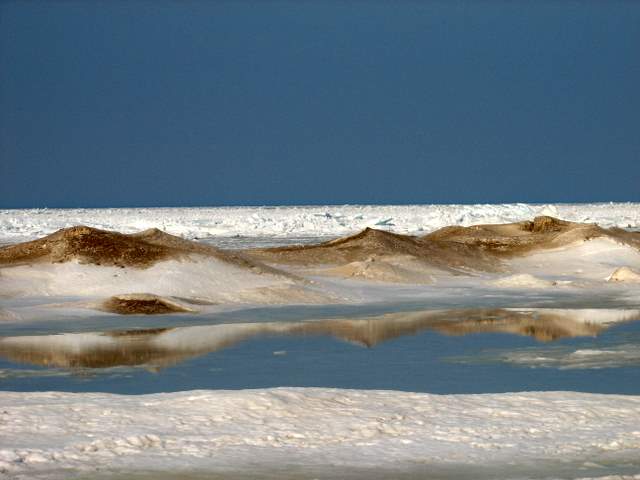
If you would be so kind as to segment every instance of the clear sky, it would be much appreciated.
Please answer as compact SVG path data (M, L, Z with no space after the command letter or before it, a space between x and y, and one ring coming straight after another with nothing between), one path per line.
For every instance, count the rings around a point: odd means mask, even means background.
M640 1L422 1L410 2L338 1L252 2L194 1L20 1L0 3L0 207L239 205L345 203L427 203L640 201Z

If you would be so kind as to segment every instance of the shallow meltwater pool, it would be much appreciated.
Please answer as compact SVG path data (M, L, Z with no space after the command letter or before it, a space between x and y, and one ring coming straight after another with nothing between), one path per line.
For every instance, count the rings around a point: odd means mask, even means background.
M0 390L9 391L103 392L125 394L172 392L201 389L246 389L276 387L332 387L354 389L396 390L444 394L537 391L571 391L597 393L640 394L640 316L634 310L598 309L523 309L477 308L383 312L378 314L354 311L334 317L331 311L312 320L301 314L299 321L290 307L284 319L270 318L260 321L248 314L245 322L240 311L235 313L232 322L211 320L210 324L190 324L189 317L127 317L127 328L117 328L105 321L106 328L73 332L72 322L67 333L25 328L0 338Z

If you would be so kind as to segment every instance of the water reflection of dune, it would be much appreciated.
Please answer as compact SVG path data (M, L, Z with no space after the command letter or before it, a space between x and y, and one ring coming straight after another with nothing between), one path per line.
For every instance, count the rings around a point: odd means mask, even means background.
M450 335L465 335L471 333L507 333L534 337L540 341L550 341L565 337L594 336L607 327L601 324L590 323L578 318L575 314L559 314L554 312L538 311L508 311L497 309L484 311L480 314L475 313L459 322L448 321L431 326L436 331Z
M98 333L86 333L37 336L7 337L0 339L0 355L15 362L66 368L100 368L143 365L150 367L166 367L193 357L221 350L253 338L272 335L295 336L329 335L342 340L368 347L399 337L415 335L427 330L449 335L465 335L475 333L502 333L531 336L541 341L548 341L566 337L598 335L610 322L631 320L640 317L640 311L602 310L600 315L607 322L598 322L598 311L556 310L465 309L400 313L357 319L334 319L300 322L282 322L214 325Z
M112 335L107 333L66 334L43 336L8 337L0 339L0 355L15 362L27 363L49 367L78 368L106 368L115 366L156 365L165 365L177 363L189 357L180 351L173 352L162 349L152 348L150 340L162 333L163 329L153 329L153 330Z
M40 336L7 337L0 339L0 356L16 362L34 364L49 367L76 368L106 368L120 366L135 366L164 367L176 364L195 356L223 349L262 333L268 333L268 325L254 324L233 324L202 327L188 327L172 329L155 329L98 333L64 334Z
M549 341L564 337L587 336L596 335L606 327L600 324L586 323L580 318L580 314L571 312L566 314L548 313L543 310L529 310L523 311L503 309L464 309L410 313L406 314L393 314L374 319L352 320L333 320L303 324L290 330L290 333L319 334L330 334L338 338L371 347L382 342L406 335L414 335L425 330L432 330L449 335L463 335L477 333L506 333L533 337L540 341Z

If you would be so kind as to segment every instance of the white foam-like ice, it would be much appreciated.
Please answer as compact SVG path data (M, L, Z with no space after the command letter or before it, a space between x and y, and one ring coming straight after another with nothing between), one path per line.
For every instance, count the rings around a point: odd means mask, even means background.
M613 345L602 348L573 348L565 346L551 346L517 349L512 351L496 352L487 352L475 358L459 357L451 360L456 362L469 363L482 362L503 363L534 368L553 368L561 370L594 369L629 367L640 365L640 350L637 344L630 343L628 344Z
M11 474L27 474L30 478L55 477L55 471L64 468L93 470L106 468L168 471L179 468L223 470L258 469L276 465L298 466L328 464L339 467L422 466L449 464L507 466L516 462L596 462L611 458L636 460L640 445L640 397L563 392L466 395L437 395L402 392L305 388L280 388L263 390L225 391L201 391L135 396L101 394L37 393L0 393L0 468Z
M155 227L189 239L215 236L282 237L325 237L346 235L370 227L402 233L423 234L448 225L469 225L487 223L506 223L531 219L538 215L550 215L577 222L597 223L605 227L640 228L640 203L599 203L595 204L564 204L542 205L527 204L431 205L393 205L385 206L363 205L324 206L250 207L174 208L33 209L17 210L0 210L0 242L15 242L38 238L62 228L80 224L128 233Z

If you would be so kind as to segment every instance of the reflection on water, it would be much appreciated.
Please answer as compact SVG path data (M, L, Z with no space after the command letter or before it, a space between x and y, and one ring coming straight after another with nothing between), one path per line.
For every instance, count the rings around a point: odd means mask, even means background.
M10 337L0 339L0 355L13 361L51 367L63 367L104 368L118 366L148 365L154 367L162 367L175 364L192 357L224 349L253 337L272 335L328 335L366 347L372 347L394 338L417 334L426 330L431 330L448 335L465 335L479 333L505 333L530 336L544 342L566 337L594 336L606 328L606 324L591 323L580 310L566 311L488 309L468 309L390 314L364 319L335 319L316 321L237 324L116 331L101 333L89 333ZM622 311L613 319L620 321L636 314Z
M396 313L364 318L341 318L296 322L239 323L101 332L3 337L0 343L0 389L47 389L56 382L55 388L64 390L87 389L133 393L144 391L171 391L189 388L245 388L284 385L377 388L438 392L465 392L528 389L550 389L559 379L549 375L536 379L537 384L517 388L517 384L528 381L505 369L528 367L543 349L534 343L553 341L562 345L545 350L548 361L537 366L566 368L566 352L608 347L608 328L639 324L640 312L632 310L478 309L461 309ZM638 363L640 357L627 354L638 350L636 344L626 346L622 356L607 348L619 360L606 366L617 367ZM81 377L89 386L71 385ZM45 367L39 370L27 370L26 365ZM125 378L142 383L123 384ZM574 342L591 342L588 348ZM127 375L113 370L127 368ZM561 390L581 388L562 385Z

